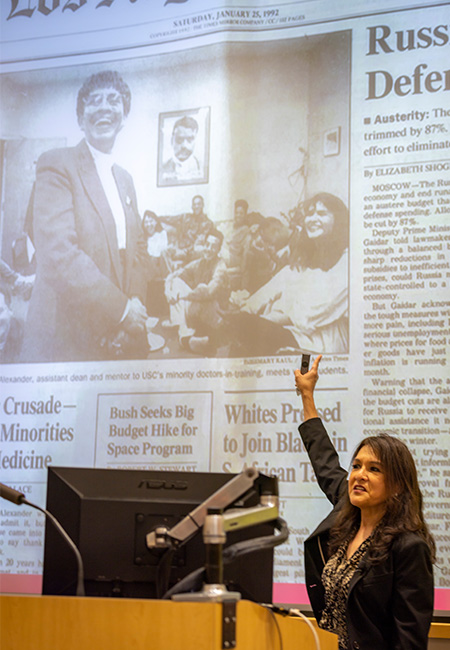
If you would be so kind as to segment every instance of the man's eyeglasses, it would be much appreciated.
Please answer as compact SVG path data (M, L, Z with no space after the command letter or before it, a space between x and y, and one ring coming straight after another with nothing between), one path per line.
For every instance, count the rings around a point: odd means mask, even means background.
M110 106L114 108L118 106L123 102L122 97L120 93L102 93L92 93L85 98L84 101L85 106L94 107L99 107L106 102Z

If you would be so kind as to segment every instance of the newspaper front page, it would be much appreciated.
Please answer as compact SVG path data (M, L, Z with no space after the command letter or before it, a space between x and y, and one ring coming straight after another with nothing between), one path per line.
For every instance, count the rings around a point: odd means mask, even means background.
M122 0L34 1L10 0L2 4L1 120L2 126L2 300L1 433L0 462L2 480L44 507L48 465L236 473L248 467L279 478L281 514L290 526L290 540L276 551L274 603L307 603L303 564L303 541L328 511L297 430L304 417L292 376L303 352L323 355L316 395L320 414L346 468L360 437L383 431L395 433L409 445L418 466L427 519L437 543L436 610L449 610L450 488L449 428L450 238L450 71L448 67L450 9L448 3L284 2L221 3L193 0L146 3ZM131 103L117 128L112 161L127 173L127 204L142 219L152 212L169 244L149 234L146 248L153 265L145 271L141 302L148 312L145 345L119 337L125 304L102 268L107 224L96 230L82 220L91 208L81 203L81 184L95 205L94 171L76 171L75 153L91 128L80 113L80 89L89 77L112 70L128 85ZM40 592L45 528L41 516L3 501L1 505L0 558L3 591ZM196 217L207 229L200 255L187 245ZM32 205L44 215L42 232L33 231ZM330 227L317 224L319 210L328 214ZM239 200L248 222L238 224ZM127 220L125 250L134 234ZM107 246L122 248L113 237Z

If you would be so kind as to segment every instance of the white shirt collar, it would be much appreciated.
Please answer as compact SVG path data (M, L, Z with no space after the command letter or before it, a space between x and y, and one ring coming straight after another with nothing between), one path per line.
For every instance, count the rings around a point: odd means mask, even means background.
M105 153L93 147L86 139L86 143L93 157L95 162L100 165L105 167L109 166L110 167L117 163L117 162L113 154L113 152L109 153Z

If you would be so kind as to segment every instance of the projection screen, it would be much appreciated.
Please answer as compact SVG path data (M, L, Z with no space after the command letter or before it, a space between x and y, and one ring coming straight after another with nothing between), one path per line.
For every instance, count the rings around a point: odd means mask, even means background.
M250 466L279 478L282 514L291 529L289 541L276 552L274 602L306 605L302 543L328 510L297 432L303 414L292 376L302 353L323 354L317 396L320 413L346 468L360 437L381 431L395 432L411 447L419 470L427 519L437 543L435 612L450 611L449 304L450 195L449 10L448 2L365 2L230 0L9 0L1 3L1 312L1 481L24 492L29 500L45 506L47 465L237 473ZM43 527L41 516L2 501L0 540L1 587L4 592L39 593L42 585ZM95 159L101 185L93 163L85 164L90 136L103 142L108 133L115 146ZM101 170L109 159L126 212L102 207L119 199ZM88 122L101 103L108 103L114 117ZM106 77L108 92L87 93ZM321 211L329 217L325 227L316 214ZM145 335L134 326L145 319Z

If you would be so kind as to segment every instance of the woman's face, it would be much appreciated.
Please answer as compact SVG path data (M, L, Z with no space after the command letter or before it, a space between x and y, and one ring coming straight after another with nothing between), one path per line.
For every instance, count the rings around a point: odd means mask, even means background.
M152 217L147 215L144 219L144 227L148 235L151 236L155 233L157 224L156 220Z
M334 227L335 219L333 214L320 200L314 205L310 206L304 220L304 225L308 238L313 239L330 235Z
M358 452L353 460L352 467L349 477L348 488L350 502L361 510L370 509L373 513L383 515L388 494L386 486L385 475L383 467L376 455L368 445L364 445Z
M121 129L125 120L123 99L120 93L114 87L105 87L91 92L85 100L84 105L84 110L79 122L80 128L84 131L86 138L90 145L99 150L106 153L111 152L117 135Z

